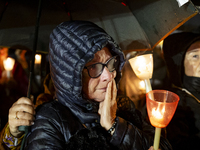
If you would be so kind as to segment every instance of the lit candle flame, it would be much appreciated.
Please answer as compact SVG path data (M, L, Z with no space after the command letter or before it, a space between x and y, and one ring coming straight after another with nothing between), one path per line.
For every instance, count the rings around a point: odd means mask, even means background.
M41 55L40 54L36 54L35 57L35 64L40 64L41 62Z
M13 69L15 62L16 61L12 58L8 57L7 59L3 61L4 67L6 71L11 71Z
M139 84L140 90L145 90L145 85L144 81L140 81Z
M152 114L153 116L158 119L162 119L163 117L163 116L159 110L159 107L158 109L154 108L153 107Z
M155 108L152 109L152 114L155 118L160 120L161 119L163 118L163 115L165 111L165 107L164 106L160 112L159 106L157 109Z

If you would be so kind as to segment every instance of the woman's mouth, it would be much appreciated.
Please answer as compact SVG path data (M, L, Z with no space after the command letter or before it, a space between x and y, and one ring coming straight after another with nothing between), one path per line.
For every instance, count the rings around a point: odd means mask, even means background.
M103 88L100 88L100 90L105 91L107 90L107 87Z

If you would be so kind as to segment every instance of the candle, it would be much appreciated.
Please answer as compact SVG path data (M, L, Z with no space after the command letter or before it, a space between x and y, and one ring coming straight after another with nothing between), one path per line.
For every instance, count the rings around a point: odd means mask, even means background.
M148 91L152 91L152 89L151 84L149 79L146 79L144 80L145 84L146 93L150 92ZM153 97L153 96L152 95L152 97Z
M152 109L152 115L153 117L151 118L151 122L153 126L156 126L155 130L154 141L154 146L153 144L154 150L158 150L159 146L161 132L161 128L165 126L162 125L163 119L163 114L165 110L164 106L163 108L160 112L159 108L159 106L157 109L155 108ZM159 126L161 127L158 127Z
M40 54L36 54L35 57L35 65L34 66L35 78L38 84L41 85L41 61L42 55Z
M12 58L9 57L3 61L4 67L7 73L7 78L10 78L10 73L14 66L15 62L16 61Z
M177 106L178 104L179 99L178 95L172 92L164 90L155 90L148 92L146 95L146 102L148 115L151 123L155 127L154 145L153 144L154 150L158 150L159 146L161 130L161 128L165 128L168 125L174 114Z
M146 89L146 93L147 93L152 90L151 83L150 85L150 80L148 79L152 78L153 70L153 59L152 54L146 54L142 55L129 59L130 64L137 77L141 79L142 80L144 80Z
M150 119L153 126L163 128L166 126L164 125L163 124L164 115L165 111L165 107L162 108L162 110L160 110L159 105L157 109L155 108L152 109L152 112L151 119Z
M35 57L35 64L40 64L41 62L41 55L40 54L36 54Z
M155 130L154 143L153 145L154 149L154 150L158 150L159 149L159 145L161 132L161 128L156 127Z
M143 91L145 90L145 85L144 81L140 81L139 84L139 89Z
M130 64L136 75L136 76L142 80L149 79L152 77L153 69L153 59L152 54L147 54L139 56L129 59Z
M12 70L15 62L16 61L12 58L8 57L7 59L3 61L4 66L5 70L10 71Z

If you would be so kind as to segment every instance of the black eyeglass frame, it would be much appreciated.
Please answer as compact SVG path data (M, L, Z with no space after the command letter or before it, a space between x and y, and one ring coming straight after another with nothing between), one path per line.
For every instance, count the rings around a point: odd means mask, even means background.
M112 57L105 63L103 63L99 62L88 66L84 66L84 69L87 69L88 74L91 78L98 78L102 73L106 65L107 68L108 63L113 59L117 60L115 61L120 61L116 59L118 56L114 56ZM98 76L94 77L91 77L91 75L90 75L88 67L95 65L97 64L101 64L103 66L101 70L101 71ZM112 71L108 71L111 72L112 72L116 70L116 69L115 67Z

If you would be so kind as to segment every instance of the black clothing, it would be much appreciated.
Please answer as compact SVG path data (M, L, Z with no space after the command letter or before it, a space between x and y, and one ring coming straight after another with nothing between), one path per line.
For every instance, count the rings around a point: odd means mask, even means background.
M177 109L171 121L167 127L167 137L170 143L171 143L174 150L188 150L190 149L195 150L199 150L200 148L199 142L200 140L200 115L199 111L200 103L199 103L191 96L185 92L181 90L174 88L169 90L179 95L180 99Z
M187 50L190 46L192 44L198 40L200 40L200 34L188 33L187 31L182 33L176 33L169 36L164 40L163 46L163 50L165 59L168 69L169 76L172 86L169 90L179 95L180 99L178 104L177 109L171 121L167 127L167 137L172 145L173 149L178 150L190 150L188 149L196 150L200 150L200 143L199 145L200 137L200 110L199 112L200 105L200 101L196 100L200 99L200 78L196 77L186 76L184 72L184 64L185 54ZM196 99L192 96L194 96L198 99Z
M184 70L183 61L184 63L185 54L187 50L191 45L192 44L197 41L200 40L200 34L197 34L189 32L182 32L180 33L175 33L170 35L164 40L163 45L163 51L164 57L167 67L169 74L170 81L177 86L182 86L183 80Z
M199 99L200 99L200 78L188 76L184 75L183 78L183 85L187 90L188 88L189 93L190 92Z
M114 147L108 142L109 140L110 139L105 137L109 137L108 133L104 128L99 125L91 128L85 128L81 130L79 130L76 134L71 137L66 145L65 149L68 150L103 150L111 150L113 149L118 150L118 148L116 147Z
M37 113L35 123L32 127L31 131L32 133L27 137L28 146L25 147L25 149L37 150L42 149L55 149L57 150L66 148L66 143L68 148L77 148L73 146L75 143L68 143L74 140L74 138L78 138L84 137L82 132L88 129L93 128L100 126L100 124L98 121L91 123L83 124L68 108L57 101L51 101L53 102L46 103L37 107ZM104 132L101 133L104 135L99 135L103 141L105 148L111 149L114 147L124 150L131 150L129 149L138 150L147 150L152 144L153 146L154 129L152 126L142 121L140 112L134 108L134 103L130 99L126 98L120 98L118 101L118 110L117 115L120 117L117 117L117 124L115 132L112 137ZM166 139L161 136L160 145L162 150L172 149L171 146ZM84 140L79 142L79 146L83 144L87 138L87 134ZM128 119L126 120L122 119L121 117ZM97 142L95 139L93 142ZM79 131L79 133L76 132Z
M92 60L96 52L101 50L105 46L109 47L112 55L118 55L120 59L120 63L119 67L116 71L117 75L115 79L117 84L121 76L121 70L124 64L124 56L119 47L109 35L102 29L90 22L84 21L71 21L62 23L54 29L50 37L50 50L49 54L50 66L52 80L54 84L57 101L50 102L42 105L37 110L35 123L31 129L31 133L28 135L25 149L35 150L36 149L65 149L66 145L71 137L77 133L77 131L83 130L86 128L91 128L100 125L100 117L98 113L99 103L91 100L85 99L82 95L82 71L86 63ZM112 146L122 147L123 149L146 150L153 144L154 132L154 128L140 121L140 118L135 111L134 105L130 105L133 113L131 117L133 120L137 118L134 124L118 116L115 131L109 142ZM161 139L162 150L167 149L171 149L170 145L166 139ZM142 126L134 126L139 124ZM131 100L124 99L125 100L129 101ZM120 106L125 106L124 104Z

